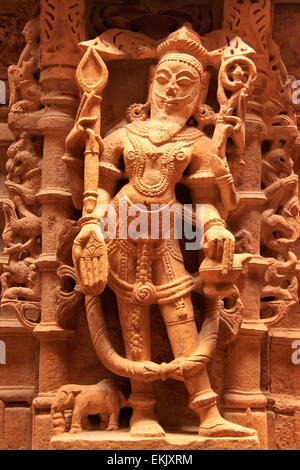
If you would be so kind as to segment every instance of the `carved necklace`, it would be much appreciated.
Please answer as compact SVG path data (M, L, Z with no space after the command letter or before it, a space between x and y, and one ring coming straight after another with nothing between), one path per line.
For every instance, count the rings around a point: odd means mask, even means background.
M190 139L186 143L186 136L183 138L172 139L167 145L164 152L143 152L139 140L136 136L147 138L144 132L138 132L136 128L134 130L127 128L127 135L133 149L126 153L126 159L130 167L132 177L131 182L136 190L141 194L148 197L160 196L166 192L176 171L175 162L182 163L187 159L187 150L193 145L199 136L199 132L195 133L194 132L189 135ZM161 170L161 178L159 182L154 184L147 184L142 179L144 174L146 163L146 159L150 157L153 161L162 156ZM185 141L183 146L183 140Z

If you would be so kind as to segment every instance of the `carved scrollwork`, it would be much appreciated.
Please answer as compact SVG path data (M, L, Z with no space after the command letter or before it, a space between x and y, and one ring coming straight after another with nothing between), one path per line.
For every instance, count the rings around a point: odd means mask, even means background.
M71 250L73 242L79 231L79 228L77 222L72 220L66 220L64 228L58 237L57 252L57 258L60 264L59 268L56 270L60 281L60 286L57 286L56 291L56 297L57 301L56 310L57 321L63 327L68 321L72 321L73 317L73 307L83 299L83 295L76 283L75 271L72 265L72 259Z
M0 278L2 289L2 297L1 304L15 312L20 321L25 327L33 329L40 317L40 285L39 274L36 268L35 262L41 251L41 231L40 208L36 196L40 188L41 173L40 166L40 159L38 151L38 144L27 134L23 134L20 139L11 145L8 151L8 160L6 165L7 177L5 183L10 198L2 199L1 204L5 221L5 225L2 236L6 246L2 254L8 256L8 260L4 267Z
M223 344L227 344L232 341L236 338L239 332L242 323L243 317L244 306L240 297L239 292L236 287L232 295L223 299L223 305L220 309L220 324L219 337Z
M152 40L146 36L140 33L137 33L115 28L117 29L112 29L103 33L95 39L89 41L85 41L82 45L94 47L101 57L106 60L116 60L130 58L140 59L149 58L153 58L157 55L156 51L159 41Z
M76 284L76 279L75 272L74 268L66 265L62 265L57 269L57 274L60 280L61 285L56 288L56 292L57 306L56 305L57 320L59 324L64 325L68 317L72 317L72 308L76 305L83 299L83 295L79 288ZM67 287L68 283L70 286L70 281L74 281L69 289Z
M254 2L251 2L247 0L225 0L224 11L225 12L223 23L224 27L235 33L239 33L241 31L247 31L247 39L253 48L254 47L257 53L266 53L268 46L268 33L270 21L270 4L269 0L258 0Z
M65 2L58 2L54 0L43 0L41 3L42 8L41 21L41 28L42 42L45 44L45 53L53 53L59 51L74 53L78 53L77 44L83 40L82 4L77 1L68 0ZM63 37L65 39L61 39L58 46L58 37ZM60 19L64 17L63 28Z
M297 263L296 257L289 249L299 236L299 206L297 194L298 181L296 176L293 174L285 178L280 179L277 172L278 180L269 185L265 190L268 200L267 207L262 216L262 228L261 230L262 246L266 253L272 254L273 258L268 258L268 267L264 276L264 283L261 293L261 317L270 323L272 317L272 323L275 323L285 316L293 305L297 302L297 296L298 284L296 274ZM274 177L277 173L273 173Z
M40 302L22 301L11 299L3 299L1 303L1 307L10 309L16 316L16 317L24 327L30 330L34 330L34 329L40 321L41 315L41 306ZM21 297L21 288L17 288L19 289L17 293Z
M261 292L261 318L267 325L273 325L285 317L298 300L297 261L296 256L291 250L300 233L299 218L298 177L294 174L292 152L296 134L295 117L292 108L290 82L287 72L282 62L277 46L271 42L272 58L269 71L273 78L267 86L266 101L263 113L264 120L267 125L267 137L262 143L262 163L261 186L267 199L261 222L261 242L262 252L269 263L264 274Z
M53 0L45 0L43 3L43 12L42 16L43 26L43 33L48 41L50 41L54 38L55 34L55 26L57 19L57 11L58 7L57 3Z
M261 292L261 316L265 321L265 323L274 324L282 319L298 301L298 283L297 278L295 275L297 267L297 258L295 254L289 251L287 255L287 260L270 258L268 267L265 273L264 278L265 285Z

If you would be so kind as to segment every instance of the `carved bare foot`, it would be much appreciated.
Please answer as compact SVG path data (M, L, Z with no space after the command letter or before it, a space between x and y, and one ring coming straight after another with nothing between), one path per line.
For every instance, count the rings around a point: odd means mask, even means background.
M133 437L146 437L161 438L165 437L165 433L162 427L158 423L155 417L153 412L148 410L134 410L131 418L130 427L130 435Z
M70 431L69 430L70 434L76 434L82 432L82 427L79 425L72 425Z
M118 425L116 424L111 424L105 429L108 431L114 431L119 429Z
M257 433L256 430L241 426L234 423L228 421L221 417L211 421L206 422L200 425L199 430L199 435L203 437L250 437L252 436L257 437Z

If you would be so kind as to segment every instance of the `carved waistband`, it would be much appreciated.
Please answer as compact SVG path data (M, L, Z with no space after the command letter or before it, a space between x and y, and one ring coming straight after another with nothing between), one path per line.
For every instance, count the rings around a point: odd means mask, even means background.
M108 277L108 285L115 293L118 296L127 303L144 304L164 304L173 302L191 292L194 285L194 280L192 276L188 275L183 276L171 282L156 286L151 283L147 283L144 285L139 286L141 291L143 290L144 296L137 297L135 294L137 288L137 284L127 282L121 279L111 270Z

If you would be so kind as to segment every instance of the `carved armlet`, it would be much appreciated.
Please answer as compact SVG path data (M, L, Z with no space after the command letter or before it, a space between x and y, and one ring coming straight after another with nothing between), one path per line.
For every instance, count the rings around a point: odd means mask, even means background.
M84 163L83 159L79 158L77 158L69 154L64 154L66 155L63 155L62 159L67 165L79 167L83 167Z
M233 178L231 174L231 173L218 177L216 177L215 180L220 192L221 198L225 209L229 212L233 210L237 207L237 198L236 191Z
M209 170L199 170L195 172L194 173L184 177L181 181L182 183L188 187L193 187L197 186L201 187L205 186L206 187L210 187L214 186L215 182L215 177L213 173Z
M213 174L210 170L198 170L192 174L184 177L181 181L184 185L190 189L193 200L197 200L197 204L205 204L209 203L215 205L215 201L219 200L219 192L218 187L216 184L215 178Z
M122 178L123 176L123 172L116 167L116 166L111 163L107 162L101 162L100 160L99 167L99 175L108 177L112 179L116 179L118 180Z
M102 221L102 217L93 215L88 215L84 216L78 220L78 224L81 229L84 225L90 224L94 224L98 225L100 221L101 219Z

